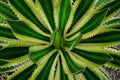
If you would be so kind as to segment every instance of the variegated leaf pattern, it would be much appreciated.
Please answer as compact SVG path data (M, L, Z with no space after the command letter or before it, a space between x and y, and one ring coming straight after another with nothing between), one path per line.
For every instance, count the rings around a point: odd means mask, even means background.
M120 51L114 47L120 43L120 18L115 16L120 10L120 0L109 0L107 3L107 0L103 0L104 2L103 4L101 0L8 0L8 3L0 2L0 14L5 18L4 22L0 23L0 72L8 72L15 71L7 80L80 80L78 79L85 80L111 80L108 74L104 70L103 66L115 68L120 69ZM78 78L75 76L79 74Z

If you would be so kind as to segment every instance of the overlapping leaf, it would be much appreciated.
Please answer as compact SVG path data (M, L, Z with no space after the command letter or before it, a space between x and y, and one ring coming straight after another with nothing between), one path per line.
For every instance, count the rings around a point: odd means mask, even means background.
M113 47L120 43L120 18L112 18L119 10L120 0L112 0L101 5L97 5L100 3L96 0L53 0L47 1L49 0L8 0L8 5L0 1L0 12L6 19L5 24L0 24L0 72L7 72L15 70L15 73L10 76L7 80L24 80L22 79L29 80L77 80L75 77L76 74L80 73L80 77L84 80L110 80L110 79L101 66L105 65L104 66L116 68L120 68L120 59L119 50L111 51Z

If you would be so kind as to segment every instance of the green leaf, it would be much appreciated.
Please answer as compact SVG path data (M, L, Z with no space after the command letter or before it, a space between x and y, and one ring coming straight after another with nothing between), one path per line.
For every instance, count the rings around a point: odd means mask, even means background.
M111 0L98 0L97 4L96 2L96 7L98 7L106 3L111 2Z
M120 55L112 55L111 53L111 55L113 59L114 60L110 61L110 64L112 64L116 65L120 67Z
M119 30L115 30L113 29L114 30L110 29L112 30L108 29L108 30L102 31L100 32L102 33L97 34L94 36L88 39L82 40L81 43L102 43L111 42L120 41L120 34L119 36L120 32Z
M24 65L25 61L24 63L16 63L15 65L15 63L12 65L9 64L8 66L0 67L0 72L11 72L17 70L20 66Z
M71 12L71 4L70 0L61 0L60 8L59 17L59 31L60 29L62 36L64 31L64 30L67 22L69 18L69 16Z
M110 61L112 58L111 56L107 54L102 52L88 51L82 50L78 48L75 48L71 51L75 53L73 54L76 54L81 57L83 57L79 59L83 60L81 59L83 58L88 61L92 62L99 65L102 65ZM86 64L90 64L85 62L84 62ZM92 64L91 63L91 65L92 65Z
M62 64L61 58L59 58L58 64L57 64L55 76L55 80L57 79L58 80L69 80L68 76L64 71Z
M97 1L95 0L82 0L80 1L76 1L74 6L73 4L73 9L75 12L75 18L73 19L73 23L70 28L69 27L68 34L65 36L69 36L75 33L76 32L82 27L93 17L95 13L95 8L94 10L95 6L95 5ZM78 17L80 18L77 18Z
M9 59L7 60L17 58L25 55L28 54L29 47L7 47L9 48L4 48L0 50L0 59Z
M74 15L74 19L72 25L70 29L72 29L72 28L79 19L82 18L82 17L87 11L90 7L94 1L95 0L81 0L78 6Z
M5 23L3 26L1 23L0 28L0 40L15 39L16 39L16 38L12 32L12 30L10 28L6 27Z
M0 66L6 65L6 64L10 63L10 62L6 60L0 59Z
M100 26L107 13L108 9L106 9L97 13L84 25L80 30L80 32L84 34L85 33L93 30L99 26L99 24ZM94 21L94 22L93 23L93 21Z
M111 24L104 26L103 25L103 30L98 32L98 34L102 32L102 33L114 31L120 31L120 23L116 23L118 22Z
M6 22L5 18L1 15L0 16L0 23L6 23Z
M53 44L56 49L58 49L63 46L62 38L60 33L57 29L55 32L53 43Z
M120 1L116 0L113 1L102 8L102 9L109 8L109 12L108 10L107 16L108 16L117 10L120 9L119 4L120 6Z
M106 48L107 52L108 50L113 59L108 63L104 65L107 67L119 69L120 67L120 53L119 55L120 51L120 50L113 47L109 48Z
M33 61L34 62L38 64L41 64L38 62L41 62L45 59L49 58L50 56L51 55L57 51L53 48L55 47L51 45L42 45L40 46L36 46L30 47L30 53L29 51L30 54L29 55L30 57Z
M107 25L110 24L120 23L120 18L118 17L114 17L114 18L106 23Z
M33 62L27 62L27 63L23 65L14 73L7 79L10 80L25 80L23 79L27 80L32 74L32 73L36 67L38 65L31 63Z
M65 65L63 66L66 73L70 74L71 73L75 74L83 71L85 67L85 65L77 60L71 53L66 51L63 49L61 49L61 50L60 54L61 52L62 65Z
M3 2L0 2L0 14L2 14L6 19L13 20L17 20L18 19L12 10L11 10L9 5Z
M83 74L86 79L87 80L100 80L98 76L95 76L97 75L88 68L86 68L84 72L83 73Z
M24 61L20 63L21 62L18 62L14 63L16 62L11 62L7 60L1 59L0 60L0 72L7 72L14 71L18 68L25 63L27 62L25 61Z
M120 41L116 41L114 42L101 43L80 43L75 46L77 48L82 49L80 50L92 51L97 52L108 53L106 54L110 53L107 49L106 51L107 48L116 46L116 45L120 44ZM118 53L119 53L119 52L118 51Z
M102 5L103 6L98 7L98 10L103 10L107 8L109 8L109 10L106 16L106 20L112 17L118 13L115 12L118 12L120 8L119 5L120 5L120 1L118 0L112 0L107 3Z
M89 68L84 69L86 70L79 76L84 80L110 80L110 76L109 78L108 76L104 69L102 68L97 68L93 69Z
M36 41L43 43L41 42L46 43L46 41L49 42L49 37L47 36L45 36L34 30L29 26L23 22L21 21L9 21L7 22L11 25L9 26L13 29L13 33L14 32L16 37L23 40L35 41L38 42ZM24 27L24 28L23 29L23 27Z
M30 80L49 80L47 79L53 80L53 77L55 76L51 76L50 72L51 74L51 72L54 73L53 67L54 69L56 65L56 63L58 59L57 53L55 53L51 56L50 57L46 62L45 62L41 65L39 65L35 71L33 73L32 78L31 76Z
M38 27L43 31L47 33L50 33L49 30L46 29L40 22L36 17L30 8L24 0L20 1L18 0L12 1L14 0L8 0L8 1L10 4L10 6L20 19L24 19L23 17L27 18L26 19L31 21L31 23L35 23L34 24L38 26L36 27ZM22 20L24 21L26 20Z
M67 40L66 38L64 45L65 43L65 46L69 47L69 50L71 50L75 45L76 47L76 43L77 45L81 40L82 35L81 34L80 32L76 33L75 35L69 36L69 39L67 36Z
M53 14L53 7L52 0L49 1L45 0L36 0L38 5L39 2L39 4L38 9L40 5L41 6L50 24L52 28L53 31L55 28Z

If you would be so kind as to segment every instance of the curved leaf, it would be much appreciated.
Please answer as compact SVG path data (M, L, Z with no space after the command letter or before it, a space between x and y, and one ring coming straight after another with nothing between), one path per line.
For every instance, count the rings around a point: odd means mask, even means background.
M70 28L71 30L73 26L74 28L75 23L81 18L82 18L82 17L87 11L95 0L81 0L78 6L74 15L74 19L71 27ZM82 7L81 8L81 6L82 6ZM69 31L70 31L70 30L69 29Z
M7 47L9 48L4 48L0 50L0 59L9 59L7 60L17 58L25 55L28 54L29 48L30 47Z
M80 32L84 34L85 33L93 30L99 26L99 24L100 26L105 17L107 13L108 9L106 9L97 13L84 25L80 30ZM93 23L93 21L94 21L94 22Z
M40 6L43 10L51 26L52 30L56 29L55 28L53 14L53 7L52 0L49 1L45 0L36 0L38 9L41 9L39 8ZM39 4L39 5L38 6L38 4Z
M9 5L3 2L0 2L0 14L2 14L6 19L13 20L17 20L18 19L14 13L10 8Z
M119 30L113 30L115 29L111 30L113 29L108 29L107 31L107 29L104 31L105 30L101 31L101 34L100 32L94 36L84 40L81 40L81 43L100 43L111 42L120 41L120 34L119 36L120 32Z
M16 70L21 66L25 64L27 62L22 62L24 63L16 63L15 65L15 63L12 65L8 64L10 65L0 67L0 72L11 72Z
M16 37L18 37L20 39L25 40L38 42L45 43L47 42L45 41L49 42L49 37L47 36L43 36L45 35L41 34L38 32L34 30L29 26L23 22L21 21L9 21L7 22L11 25L10 26L12 29ZM23 27L24 27L24 28L23 29Z
M87 33L95 29L100 26L105 17L107 13L108 9L106 9L97 13L85 24L78 30L76 31L79 32L79 30L82 34ZM73 34L72 34L73 36L76 32ZM93 21L94 21L94 22L93 23Z
M99 65L102 65L110 61L112 58L111 56L105 53L99 52L94 52L96 51L92 52L94 51L88 51L82 50L78 48L75 48L71 51L75 53L73 54L76 54L81 57L83 57L79 59L83 60L82 59L84 58L85 59L88 61L92 62ZM86 64L90 64L85 62L84 62Z
M95 13L95 9L93 8L95 8L96 0L88 0L84 1L86 0L81 0L81 1L78 6L80 7L77 8L76 12L77 10L76 15L77 16L75 17L80 16L79 20L75 23L76 22L72 23L76 25L72 25L70 29L69 27L70 30L68 30L68 34L65 35L68 36L69 36L75 33L76 32L88 22L91 18L92 17L93 17ZM79 6L83 5L85 5L83 7L84 10L85 8L85 12L83 9L84 14L83 15L81 11L80 10L83 8L81 7ZM79 11L81 12L79 14L78 10ZM76 6L75 8L75 10L77 6L75 5ZM89 4L89 9L88 7ZM76 3L77 3L77 2L76 1ZM80 8L81 9L79 9L79 8ZM88 17L88 15L89 15L89 16ZM74 19L73 20L74 22ZM77 20L77 19L76 18L76 20Z
M10 63L10 62L6 60L0 59L0 66L6 65L6 64Z
M108 48L105 50L108 50L110 54L113 58L109 63L105 64L106 67L110 67L119 69L120 67L120 50L118 50L114 48Z
M113 18L112 20L110 20L106 23L107 25L110 24L120 23L120 18L118 17Z
M70 0L61 0L60 6L59 19L59 28L61 32L62 36L64 31L64 30L69 17L71 10L71 4Z
M13 31L9 28L5 26L7 25L3 24L3 26L1 23L0 28L0 40L4 41L8 41L17 39L12 32Z
M62 61L62 65L65 65L63 67L66 73L68 74L73 73L73 74L81 72L84 70L85 66L82 62L78 61L71 53L66 51L62 49L61 49L60 53Z
M27 80L32 74L32 73L36 67L36 65L31 62L27 62L26 64L22 65L23 66L19 68L18 71L17 71L11 75L8 79L9 80L21 80L26 79Z
M21 20L23 21L29 20L30 22L28 23L34 23L34 24L38 26L36 27L38 27L43 31L47 33L50 33L49 30L46 29L40 22L36 17L30 8L26 3L24 0L20 1L18 0L12 1L14 0L8 0L8 1L10 4L10 6ZM23 20L23 19L24 19L25 20Z
M103 68L94 69L86 68L85 71L79 76L84 80L110 80L110 76L109 78L108 75Z
M106 20L112 16L112 18L115 14L113 13L117 13L115 12L119 11L120 7L119 8L120 2L119 0L112 0L107 3L102 5L103 6L98 7L98 10L102 10L108 8L109 8L109 10L106 16Z
M55 53L57 51L53 48L55 47L51 45L42 45L40 46L36 46L30 47L29 53L31 53L29 55L32 60L36 63L39 64L46 59L48 59L51 55Z
M55 79L56 80L56 79L61 80L69 80L69 79L68 75L64 72L64 70L62 66L62 62L60 58L59 60L56 68Z
M55 53L51 56L50 57L46 62L45 62L41 65L39 65L35 71L34 71L32 76L31 76L30 80L53 80L54 76L50 76L52 75L49 73L53 72L54 74L54 71L52 69L53 66L55 69L57 59L58 59L57 53Z

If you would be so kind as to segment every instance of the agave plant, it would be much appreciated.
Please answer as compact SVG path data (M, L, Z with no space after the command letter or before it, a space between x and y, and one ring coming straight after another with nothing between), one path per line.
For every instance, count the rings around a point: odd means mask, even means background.
M120 0L112 0L101 5L97 6L98 0L8 0L8 4L0 2L0 13L6 18L6 23L1 23L0 26L0 72L8 72L15 71L7 80L80 80L110 80L109 76L104 70L103 66L118 69L120 68L120 51L114 47L120 43L120 18L114 16L120 9Z

